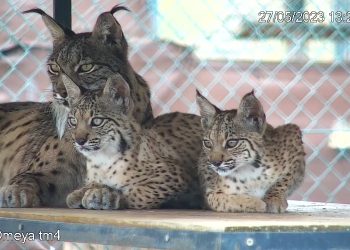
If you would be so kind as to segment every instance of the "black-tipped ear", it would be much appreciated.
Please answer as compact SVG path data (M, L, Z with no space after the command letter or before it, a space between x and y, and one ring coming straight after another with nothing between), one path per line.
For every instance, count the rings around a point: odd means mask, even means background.
M72 81L70 77L65 74L62 74L61 78L63 82L67 92L69 103L70 106L74 104L80 97L81 95L81 91L79 87Z
M74 33L72 30L64 28L51 17L42 10L38 8L34 8L36 9L32 9L25 11L21 12L24 14L31 13L35 13L40 14L46 26L49 30L52 37L54 41L62 39L66 36L70 36L75 34Z
M254 90L249 93L246 94L242 99L238 109L238 116L243 124L244 127L251 131L255 132L262 133L265 131L266 125L266 117L262 106L259 100L255 97L254 92Z
M221 111L216 106L212 104L197 90L196 91L196 100L200 110L201 120L202 126L205 130L206 129L210 128L213 123L215 119L216 114L217 114Z
M117 12L121 10L127 11L130 12L130 11L127 7L120 5L122 4L118 4L113 7L112 8L109 13L113 14L112 15Z
M124 37L123 32L121 26L113 16L113 14L117 12L117 11L124 10L129 11L126 7L119 5L115 5L109 12L105 12L99 15L95 24L94 28L92 32L92 37L96 39L105 43L112 44L116 44L120 45L121 43L121 39Z
M129 85L124 79L121 75L117 74L110 77L109 77L103 90L103 92L102 96L106 98L112 102L112 104L117 105L125 114L129 114L132 112L133 108L133 103L130 96L130 89Z

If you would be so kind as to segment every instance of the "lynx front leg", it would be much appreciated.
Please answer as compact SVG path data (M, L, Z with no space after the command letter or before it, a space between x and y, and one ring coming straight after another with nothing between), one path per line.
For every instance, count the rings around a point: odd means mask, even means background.
M66 201L68 208L82 208L99 210L102 209L106 210L107 209L120 209L122 206L120 198L121 196L119 191L113 189L105 185L96 183L93 182L81 188L74 191L67 196Z
M206 198L207 204L209 208L215 211L222 212L266 212L266 206L265 202L260 199L251 196L245 195L232 195L221 193L213 192L208 193Z
M17 175L10 180L8 185L5 186L0 189L0 207L34 207L43 206L60 207L65 206L65 199L68 193L75 189L81 182L83 172L84 166L69 164L70 168L65 168L61 165L56 166L53 164L46 169L40 169L36 171L28 171Z
M0 189L0 207L6 207L10 208L21 207L37 207L43 205L39 195L44 192L45 186L47 189L51 188L46 185L42 185L39 178L44 176L44 173L29 172L25 172L16 176L10 180L9 185L5 186Z
M32 179L26 179L24 183L18 184L14 184L3 187L0 190L0 207L8 208L21 207L37 207L41 205L41 202L39 198L39 189L37 183Z
M284 213L288 206L287 198L293 191L299 187L302 182L304 178L305 168L305 163L303 158L301 159L297 159L292 163L290 168L288 168L288 172L277 181L266 193L263 199L267 205L267 212L274 213Z
M88 185L76 190L75 190L67 196L66 201L66 205L67 203L68 208L84 208L82 204L82 200L84 196L86 191L91 188L91 185Z
M288 194L288 189L293 180L292 180L291 176L285 176L287 177L283 177L274 184L266 193L263 199L266 203L267 207L267 212L272 213L284 213L286 210L288 206L287 198Z
M9 181L9 185L5 186L0 189L0 207L27 207L50 206L64 206L64 200L61 200L66 194L71 185L65 185L65 183L79 183L76 179L74 181L70 181L73 176L62 169L56 168L48 170L36 171L32 172L28 171L17 175Z
M288 206L287 197L286 199L285 193L281 190L276 189L272 190L268 193L265 196L263 200L266 202L267 208L267 212L272 213L284 213L286 210Z
M114 189L108 186L98 184L93 187L89 188L85 191L84 197L82 199L82 206L87 209L103 210L116 209L121 209L125 207L124 204L123 198L120 191Z

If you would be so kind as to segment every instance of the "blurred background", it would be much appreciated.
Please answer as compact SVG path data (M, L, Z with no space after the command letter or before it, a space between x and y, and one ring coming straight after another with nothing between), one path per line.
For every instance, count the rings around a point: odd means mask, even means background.
M147 80L151 88L153 109L156 115L174 111L198 113L194 98L196 87L221 109L235 108L244 94L254 88L266 112L268 122L275 126L286 123L296 123L303 129L305 146L307 154L307 174L303 185L290 199L313 201L350 203L350 158L349 154L350 138L349 122L350 118L349 49L350 22L349 1L341 0L297 0L293 1L271 0L244 1L240 0L142 0L131 0L124 3L132 12L118 12L115 16L121 24L130 46L129 57L135 70ZM52 15L52 0L2 0L0 7L0 102L25 101L45 101L51 98L50 90L51 86L46 71L46 59L51 49L51 38L40 17L34 14L22 15L21 11L38 6ZM75 32L91 31L98 15L114 6L119 1L73 0L72 5L72 25ZM258 14L261 11L314 11L319 15L324 14L324 18L311 23L307 15L297 20L280 22L283 15L271 20ZM336 20L333 11L343 11L343 19Z

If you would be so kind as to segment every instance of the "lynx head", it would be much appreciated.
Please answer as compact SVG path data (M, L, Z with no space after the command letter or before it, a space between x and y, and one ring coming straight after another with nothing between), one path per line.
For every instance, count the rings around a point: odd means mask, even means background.
M202 126L204 130L203 149L208 161L208 165L221 176L225 176L230 174L237 169L249 165L259 167L260 159L263 153L263 136L266 126L265 115L261 104L255 96L253 91L245 95L242 99L238 109L222 111L212 104L197 91L197 103L200 109Z
M103 90L95 93L90 92L82 95L80 88L68 77L64 75L62 78L67 90L69 104L71 108L67 120L67 127L72 136L73 142L77 150L88 158L98 157L99 154L108 154L111 156L122 154L131 146L138 128L132 117L133 103L130 97L130 90L128 85L121 75L117 74L108 78L107 82Z
M82 33L75 33L71 30L64 28L52 18L43 11L39 9L34 9L23 12L26 13L36 13L40 14L53 39L53 50L47 61L47 69L52 85L55 112L58 131L61 137L64 132L64 128L66 121L66 116L69 110L67 99L67 93L63 81L63 77L67 76L78 85L83 93L87 91L103 89L108 77L115 74L120 74L129 84L139 78L130 65L127 58L128 45L120 25L117 20L113 17L114 13L120 10L128 10L127 8L117 5L111 11L100 14L96 22L92 32Z

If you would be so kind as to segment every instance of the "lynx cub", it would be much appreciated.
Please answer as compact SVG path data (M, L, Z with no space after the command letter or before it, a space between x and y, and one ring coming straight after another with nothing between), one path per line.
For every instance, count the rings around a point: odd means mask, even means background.
M76 149L87 158L87 176L85 186L69 194L66 201L69 208L83 207L89 209L111 209L128 208L141 209L156 208L171 200L180 199L194 190L190 185L195 185L195 170L192 165L186 165L186 160L182 159L172 147L172 141L166 140L153 129L143 129L132 116L133 106L128 85L121 75L109 78L101 95L91 94L85 94L81 96L79 88L68 78L64 76L64 81L70 101L71 110L68 119L68 130L72 136Z
M226 212L261 212L280 213L285 212L288 205L287 198L302 182L305 168L304 153L301 131L297 125L289 124L274 128L266 123L263 108L253 92L246 94L242 99L238 109L224 111L220 110L197 92L197 100L202 118L202 126L204 130L203 149L199 163L199 172L201 185L207 207L212 210Z

